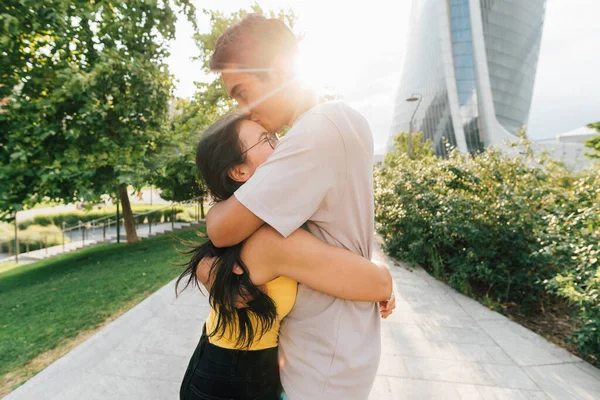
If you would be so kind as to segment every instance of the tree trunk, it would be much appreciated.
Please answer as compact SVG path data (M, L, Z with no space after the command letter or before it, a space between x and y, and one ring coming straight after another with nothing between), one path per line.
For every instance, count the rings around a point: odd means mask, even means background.
M130 244L136 243L140 241L137 235L135 223L127 191L127 184L120 184L118 187L120 200L121 200L123 219L126 232L127 243Z
M203 196L200 200L201 217L201 219L205 219L204 201L204 200Z

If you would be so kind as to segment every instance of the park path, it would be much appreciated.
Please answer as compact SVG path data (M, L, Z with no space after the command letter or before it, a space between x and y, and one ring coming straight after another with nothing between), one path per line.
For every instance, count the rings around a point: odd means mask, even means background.
M462 295L431 277L422 269L411 269L404 265L394 264L377 249L373 260L387 262L393 274L397 299L397 310L382 326L382 359L370 400L441 399L445 400L540 399L600 399L600 371L580 359L497 313ZM177 399L181 378L198 340L203 322L209 311L207 300L195 290L187 290L176 300L172 281L7 396L6 400L77 399Z

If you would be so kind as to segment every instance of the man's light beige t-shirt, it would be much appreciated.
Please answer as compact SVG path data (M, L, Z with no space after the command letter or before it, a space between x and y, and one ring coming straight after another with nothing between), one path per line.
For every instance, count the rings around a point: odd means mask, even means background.
M308 230L322 240L370 259L372 253L374 224L374 207L372 173L373 141L369 124L359 113L342 102L328 102L314 107L302 115L282 140L268 161L258 168L254 176L235 193L236 198L252 212L286 237L306 223ZM282 322L279 348L282 384L291 400L367 400L380 359L380 319L377 304L342 300L313 290L303 285L299 285L296 303L292 311Z

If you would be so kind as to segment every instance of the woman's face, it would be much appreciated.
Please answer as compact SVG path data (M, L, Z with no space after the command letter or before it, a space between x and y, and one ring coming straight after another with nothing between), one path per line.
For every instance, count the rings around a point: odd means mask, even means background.
M245 180L248 180L254 173L257 168L268 159L269 156L273 153L274 149L271 145L276 143L271 140L267 140L268 134L272 139L273 135L268 133L264 127L253 121L249 120L243 120L240 125L238 136L242 143L242 147L245 152L246 161L243 166Z

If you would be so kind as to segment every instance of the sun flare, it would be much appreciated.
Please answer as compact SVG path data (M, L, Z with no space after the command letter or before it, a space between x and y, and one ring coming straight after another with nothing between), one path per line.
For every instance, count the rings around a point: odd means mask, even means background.
M296 69L299 79L306 85L311 88L319 95L323 95L327 93L339 93L352 82L354 71L346 65L343 59L335 56L331 49L331 44L323 40L315 40L315 35L308 34L300 43L296 63Z

